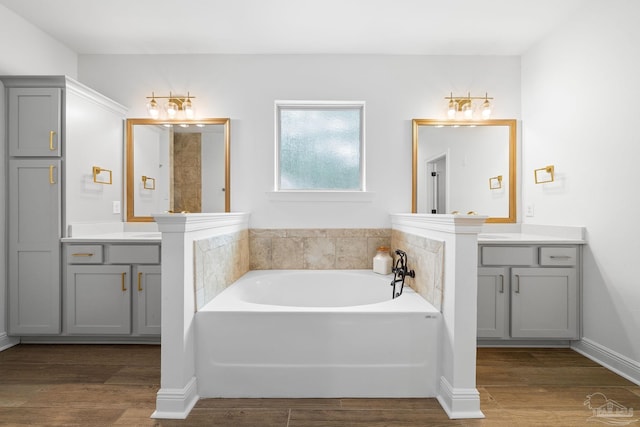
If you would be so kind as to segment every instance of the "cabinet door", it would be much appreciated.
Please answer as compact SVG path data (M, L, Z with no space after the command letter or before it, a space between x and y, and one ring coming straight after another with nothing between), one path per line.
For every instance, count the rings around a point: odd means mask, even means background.
M578 288L576 270L572 268L513 268L511 274L511 337L516 338L555 338L578 339Z
M152 266L136 266L134 269L134 275L136 282L135 297L137 325L137 333L141 335L160 335L161 325L161 265L154 265Z
M9 257L8 291L9 333L13 335L39 334L59 334L61 325L60 258L61 214L60 207L61 199L60 180L60 159L43 160L39 159L20 160L9 161L8 245Z
M8 88L8 111L9 155L13 157L25 156L38 157L57 157L61 155L60 143L61 139L61 88Z
M67 269L66 284L66 321L68 334L96 335L131 334L131 267L124 265L68 265Z
M508 329L507 325L508 321L507 311L508 303L508 277L506 268L488 268L478 268L478 287L477 338L508 338Z

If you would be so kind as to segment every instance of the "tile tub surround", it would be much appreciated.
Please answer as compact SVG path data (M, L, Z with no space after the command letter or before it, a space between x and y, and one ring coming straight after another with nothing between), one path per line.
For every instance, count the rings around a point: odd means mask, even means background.
M371 269L376 252L376 248L380 246L390 246L391 240L391 229L249 229L250 270L287 269Z
M396 230L392 230L391 239L392 248L400 248L406 252L408 257L407 263L409 269L415 270L416 278L407 278L405 284L407 284L440 311L442 311L443 285L444 257L444 242Z
M194 261L195 273L194 277L197 309L201 308L227 287L233 283L249 270L249 234L247 230L242 230L233 233L212 237L194 242Z

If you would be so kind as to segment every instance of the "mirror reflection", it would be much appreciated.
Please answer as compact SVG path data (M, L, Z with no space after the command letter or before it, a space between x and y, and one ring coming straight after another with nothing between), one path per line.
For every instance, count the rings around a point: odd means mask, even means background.
M218 119L213 118L190 121L139 119L127 119L127 132L126 163L127 221L132 222L154 221L151 214L165 212L230 212L229 169L229 118Z
M478 122L455 122L426 119L413 119L413 130L412 212L442 214L449 213L488 215L488 222L516 222L516 120L489 120Z

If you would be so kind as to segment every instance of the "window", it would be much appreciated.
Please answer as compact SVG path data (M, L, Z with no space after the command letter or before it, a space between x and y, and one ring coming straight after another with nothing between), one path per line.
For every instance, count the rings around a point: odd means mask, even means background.
M276 190L285 191L364 191L364 103L360 102L337 103L303 102L276 102Z

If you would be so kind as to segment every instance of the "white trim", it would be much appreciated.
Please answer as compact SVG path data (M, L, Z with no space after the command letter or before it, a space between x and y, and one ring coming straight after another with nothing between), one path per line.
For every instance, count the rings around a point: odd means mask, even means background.
M4 333L0 333L0 351L3 351L20 343L20 339L17 337L9 337L6 332Z
M575 351L579 353L621 376L640 386L640 363L620 354L589 339L583 338L582 340L572 344L571 348Z
M151 418L168 419L186 419L192 409L200 398L197 392L197 382L196 377L192 377L185 387L181 389L160 389L157 393L156 406L156 410L152 413Z
M404 213L391 214L392 228L397 230L416 233L416 230L427 230L447 233L477 235L482 230L482 226L487 217L478 215L429 214Z
M239 226L243 229L248 228L249 213L191 213L189 214L153 214L155 221L158 225L159 230L164 233L182 233L201 230L224 229L227 227Z
M279 202L372 202L376 193L363 191L273 191L266 193L269 200Z
M447 414L450 419L486 418L480 409L480 397L477 388L461 388L453 389L445 377L441 377L439 391L437 397L438 401Z

